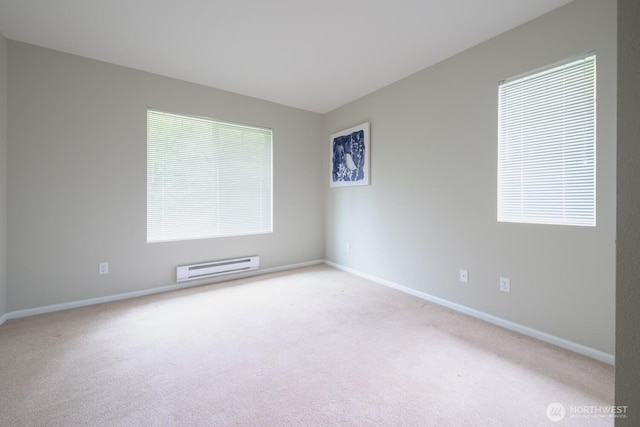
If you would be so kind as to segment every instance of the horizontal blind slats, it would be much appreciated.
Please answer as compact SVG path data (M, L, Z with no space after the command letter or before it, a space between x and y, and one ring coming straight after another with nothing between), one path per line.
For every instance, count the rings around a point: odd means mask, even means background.
M272 135L271 130L219 122L208 119L148 110L147 117L148 134L147 139L148 161L147 179L148 183L147 200L147 242L179 240L263 233L272 232L272 210L271 167Z
M595 225L595 54L576 61L503 83L499 86L498 173L498 220L533 223L580 225Z

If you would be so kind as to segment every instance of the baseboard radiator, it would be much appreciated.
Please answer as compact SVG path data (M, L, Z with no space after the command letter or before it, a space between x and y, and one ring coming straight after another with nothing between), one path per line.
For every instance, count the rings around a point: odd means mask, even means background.
M259 265L259 256L251 256L239 258L214 261L204 263L178 266L177 269L177 282L214 277L226 274L244 272L258 269Z

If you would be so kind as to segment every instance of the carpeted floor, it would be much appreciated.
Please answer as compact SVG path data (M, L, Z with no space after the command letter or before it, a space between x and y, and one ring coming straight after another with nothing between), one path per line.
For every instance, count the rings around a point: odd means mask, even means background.
M582 418L570 414L570 408L613 405L614 377L611 366L520 335L337 270L321 265L287 272L8 321L0 329L0 426L173 426L475 426L614 425L607 416ZM564 419L554 423L547 415L547 407L557 401L567 410Z

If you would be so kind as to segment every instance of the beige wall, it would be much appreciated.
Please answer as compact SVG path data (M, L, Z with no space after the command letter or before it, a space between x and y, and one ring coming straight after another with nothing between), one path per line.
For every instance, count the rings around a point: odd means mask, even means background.
M7 191L7 118L7 42L3 35L0 32L0 318L7 312L7 272L6 268L7 256L7 201L6 197Z
M640 370L638 366L640 351L640 260L640 123L640 53L640 3L636 0L618 0L618 157L617 170L618 174L617 245L616 366L616 404L628 406L628 419L618 419L615 425L626 426L638 426L640 421Z
M385 88L325 115L324 140L326 211L326 259L345 266L609 354L614 354L615 314L616 10L615 0L579 0ZM497 84L501 80L594 49L597 53L597 228L496 223ZM371 186L328 189L328 135L365 121L371 121ZM509 295L498 290L499 276L509 276L512 290ZM469 269L469 285L458 282L458 269Z
M261 268L272 268L323 259L323 209L320 155L321 115L278 105L255 99L12 41L8 41L9 86L8 189L9 252L8 257L8 311L20 310L171 285L175 283L175 267L180 264L256 254L261 255ZM274 137L274 233L265 235L146 244L146 113L147 107L272 128ZM110 262L110 274L99 277L97 264L102 261Z

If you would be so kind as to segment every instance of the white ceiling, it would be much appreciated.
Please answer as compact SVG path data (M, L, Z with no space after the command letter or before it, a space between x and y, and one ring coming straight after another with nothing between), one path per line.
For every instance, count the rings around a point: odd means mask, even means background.
M7 38L54 49L321 113L327 112L570 2L570 0L163 0L0 0L0 31Z

